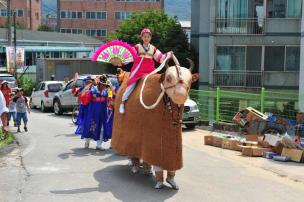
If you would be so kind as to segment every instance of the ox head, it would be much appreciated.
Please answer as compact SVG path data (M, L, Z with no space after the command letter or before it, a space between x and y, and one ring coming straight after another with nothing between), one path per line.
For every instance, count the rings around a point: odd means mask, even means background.
M199 78L199 74L192 74L193 68L194 68L194 64L192 60L188 59L186 60L188 60L190 64L190 68L181 67L178 65L169 67L168 66L166 71L162 76L160 80L160 82L162 82L165 89L166 94L170 97L173 102L177 104L184 104L187 100L192 83L196 82Z

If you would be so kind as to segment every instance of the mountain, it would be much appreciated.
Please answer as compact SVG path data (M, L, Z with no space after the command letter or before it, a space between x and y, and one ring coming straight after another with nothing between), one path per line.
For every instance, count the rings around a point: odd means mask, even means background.
M181 20L191 20L191 0L165 0L165 11L168 15L172 17L177 16L178 19ZM57 0L42 0L42 10L43 16L44 16L49 13L53 15L56 15L57 13Z
M172 17L177 16L178 20L185 20L190 21L191 19L191 0L165 0L165 11L168 15Z

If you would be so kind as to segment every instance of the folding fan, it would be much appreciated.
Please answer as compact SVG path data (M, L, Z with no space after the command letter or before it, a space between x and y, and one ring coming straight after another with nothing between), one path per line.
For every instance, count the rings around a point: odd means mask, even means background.
M98 61L102 62L115 64L120 63L124 65L134 61L137 56L137 52L136 51L132 46L127 43L118 40L114 40L114 41L109 42L102 45L94 54L92 60L94 61Z

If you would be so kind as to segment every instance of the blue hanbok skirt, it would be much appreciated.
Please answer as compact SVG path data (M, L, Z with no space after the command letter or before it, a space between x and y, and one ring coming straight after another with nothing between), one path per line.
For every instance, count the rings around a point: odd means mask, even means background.
M79 113L77 119L77 127L75 133L75 134L80 135L82 135L84 127L84 123L85 117L87 114L89 106L87 105L83 105L81 104L79 109Z
M112 138L113 121L114 119L114 113L113 109L107 109L107 115L106 120L105 127L104 131L105 130L104 134L103 141L105 141L105 142Z
M101 130L102 126L104 129L105 125L107 109L106 103L105 101L101 102L97 102L91 101L89 105L88 111L86 116L85 117L83 133L81 134L81 138L88 138L93 139L96 141L100 140L101 131L103 136L105 136L104 133L105 130Z

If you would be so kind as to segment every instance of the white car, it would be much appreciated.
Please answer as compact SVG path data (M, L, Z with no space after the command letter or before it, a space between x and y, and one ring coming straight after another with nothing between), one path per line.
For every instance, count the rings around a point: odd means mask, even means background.
M42 112L45 112L53 107L53 99L56 93L60 91L61 90L63 86L63 82L59 81L43 81L38 84L36 88L33 89L30 101L31 108L40 108Z
M200 115L198 105L194 101L189 98L188 98L185 103L184 105L183 122L187 128L192 129L194 129L197 124L198 126L200 119Z
M18 87L17 82L17 81L13 75L9 74L0 74L0 84L2 81L6 81L8 82L8 86L13 90L11 91L16 91Z

